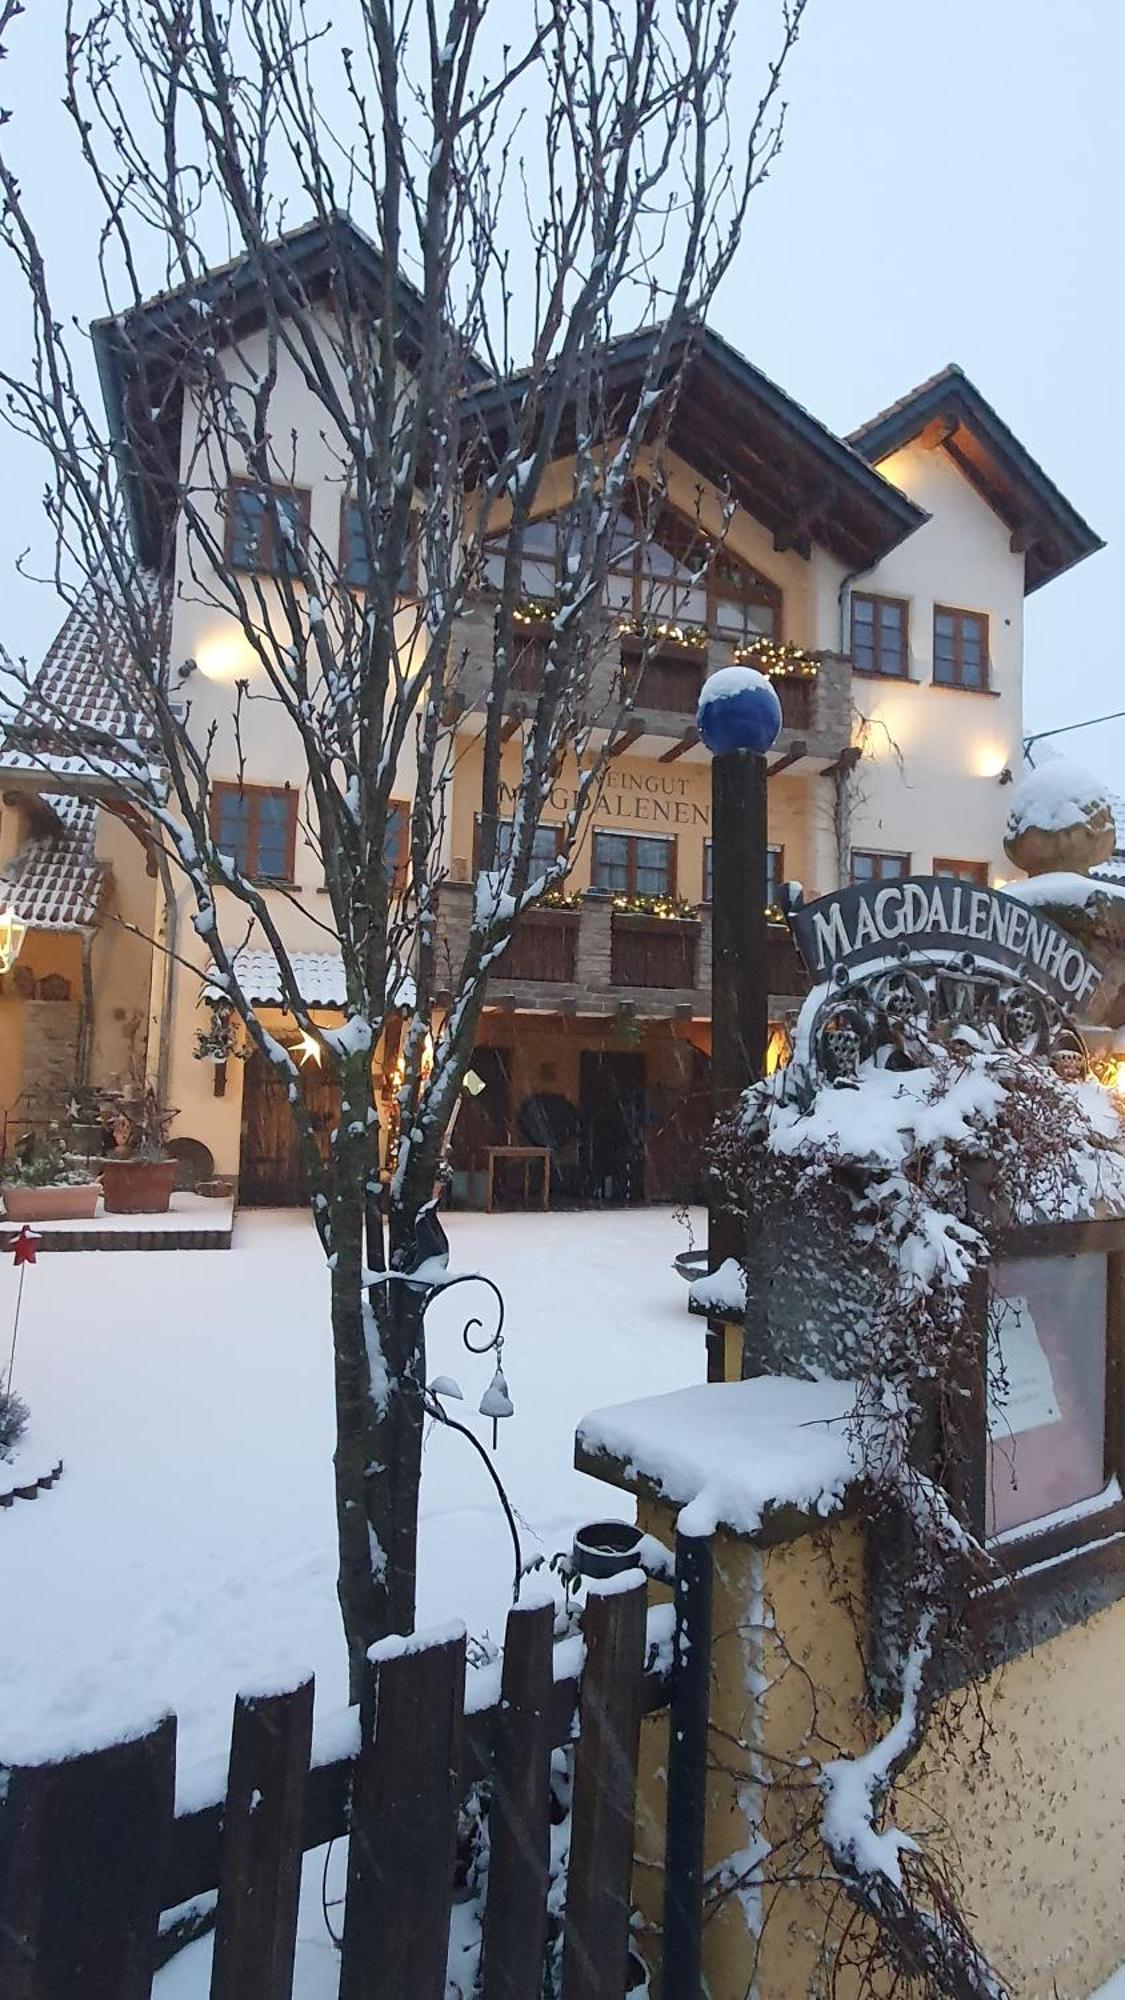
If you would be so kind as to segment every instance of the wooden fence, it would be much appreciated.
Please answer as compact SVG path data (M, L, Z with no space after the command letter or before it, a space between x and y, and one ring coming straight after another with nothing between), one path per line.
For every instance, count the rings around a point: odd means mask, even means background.
M697 1543L676 1554L677 1623L690 1673L646 1660L646 1589L640 1578L589 1596L583 1619L584 1665L559 1677L549 1604L509 1613L499 1702L466 1714L464 1634L401 1642L374 1649L361 1702L359 1755L311 1767L313 1683L235 1701L226 1799L203 1810L174 1814L176 1722L171 1716L137 1738L66 1761L0 1770L0 1993L4 2000L149 2000L161 1914L217 1890L210 2000L291 2000L302 1855L339 1836L349 1836L339 2000L444 2000L458 1811L473 1785L490 1782L488 1887L483 1920L481 2000L542 2000L546 1951L553 1750L574 1741L571 1843L562 1947L563 2000L621 2000L626 1989L637 1760L641 1715L672 1704L669 1738L670 1860L665 1926L690 1968L696 1958L701 1893L703 1752L696 1709L706 1698L708 1547Z

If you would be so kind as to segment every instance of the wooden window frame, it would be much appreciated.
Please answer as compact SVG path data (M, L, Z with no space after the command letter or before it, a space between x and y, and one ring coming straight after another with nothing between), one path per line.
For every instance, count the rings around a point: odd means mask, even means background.
M555 859L563 849L564 824L540 821L536 829L536 834L550 832L555 835ZM482 816L478 811L474 816L473 843L473 872L475 877L480 868L481 834ZM510 826L513 822L512 818L497 817L497 827Z
M709 908L713 902L713 837L708 836L703 843L702 880L703 893L700 901ZM784 870L785 849L783 844L767 842L767 853L777 857L775 876L778 889L785 879Z
M910 600L871 592L853 592L850 609L852 650L851 657L853 672L872 678L910 679ZM902 666L890 668L882 665L883 637L880 610L885 605L897 606L901 612ZM872 634L875 663L871 667L859 665L855 658L855 607L858 602L873 606Z
M971 883L978 887L989 888L990 865L985 861L956 860L950 857L935 857L932 864L932 874Z
M898 881L912 873L912 855L908 852L889 850L876 850L852 848L850 856L850 885L863 887L866 882ZM881 872L860 878L855 875L855 862L858 855L881 862L885 860L899 860L905 864L899 873L892 876L883 876Z
M991 684L991 621L989 613L974 611L959 607L935 603L933 609L933 651L931 667L932 682L934 686L974 693L989 694L993 692ZM950 679L940 678L937 671L937 622L940 615L958 621L971 620L983 627L982 679L978 682L965 679L963 667L963 636L959 625L957 630L954 663L954 676Z
M1094 1500L1062 1521L1031 1522L986 1544L999 1567L1000 1579L977 1589L970 1607L971 1623L992 1665L1028 1650L1047 1629L1053 1633L1090 1616L1102 1605L1125 1593L1125 1500L1124 1496L1099 1507ZM1104 1487L1115 1479L1125 1487L1125 1217L1067 1223L1025 1226L1005 1231L997 1249L1001 1258L1097 1252L1106 1255L1106 1355ZM975 1312L978 1345L965 1490L953 1498L973 1532L983 1536L988 1442L984 1384L988 1340L987 1273L976 1289Z
M417 601L419 595L421 514L413 508L411 512L405 565L396 595L399 600L406 603ZM356 595L365 595L367 584L350 581L348 575L348 528L349 510L359 505L355 496L346 494L340 500L338 564L341 584L344 589Z
M672 899L677 892L678 858L678 841L676 836L670 835L627 833L611 827L595 827L592 834L591 851L591 886L595 893L607 895L622 894L629 896L650 893L636 889L637 861L635 843L641 840L659 840L670 852L670 868L667 886L656 894ZM627 863L628 883L624 890L600 889L594 880L597 841L602 836L632 843L627 850Z
M283 564L277 561L273 516L267 507L263 513L257 561L252 565L236 564L234 552L237 492L245 491L261 494L268 492L297 500L302 552L307 551L311 509L311 489L274 482L265 483L246 477L235 477L228 482L224 548L227 563L241 574L275 576L286 574Z
M646 540L661 542L661 522L672 522L662 543L676 559L685 559L672 544L678 536L685 544L695 543L699 549L701 570L704 545L709 551L705 568L695 584L669 587L706 591L706 628L712 641L735 646L756 635L780 639L784 630L784 588L721 540L717 541L668 501L657 506L652 526L626 561L607 563L607 576L630 581L629 605L613 607L617 615L646 616L643 594L646 581L642 565ZM749 627L744 615L741 635L729 627L719 627L715 608L720 601L768 610L772 629L766 634ZM734 565L742 582L742 588L721 588L716 573L724 559ZM637 482L636 511L642 515L652 506L652 496L642 482ZM503 546L504 529L488 537L484 552ZM653 615L675 622L678 614L670 607ZM537 526L558 516L547 514L528 525ZM557 540L556 536L556 584L558 571ZM695 619L685 618L684 623L693 624ZM622 512L622 520L634 518Z
M211 786L209 816L212 839L219 846L220 811L222 799L232 796L246 799L249 803L247 827L247 861L242 870L249 879L268 885L292 885L295 881L295 857L298 809L298 791L292 786L270 786L234 781L214 781ZM260 818L259 803L262 797L283 798L287 804L285 873L277 876L262 874L258 868L260 837Z

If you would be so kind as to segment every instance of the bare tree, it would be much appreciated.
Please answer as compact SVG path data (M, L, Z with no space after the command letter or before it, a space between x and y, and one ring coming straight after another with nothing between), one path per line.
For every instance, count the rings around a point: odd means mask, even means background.
M351 0L345 30L320 26L301 0L92 0L68 10L64 91L97 223L104 302L95 340L112 422L84 395L82 355L56 313L30 200L3 161L3 236L23 278L33 329L27 370L4 376L8 420L46 451L58 590L104 630L106 670L135 728L113 736L60 711L37 719L146 820L187 885L218 988L287 1084L330 1278L336 1375L339 1595L353 1670L374 1637L413 1625L425 1361L418 1268L441 1150L470 1058L489 976L521 913L561 883L630 698L597 677L611 635L603 585L624 530L643 539L651 523L631 506L641 470L652 480L697 329L736 251L750 196L776 157L782 134L781 76L806 0L779 0L778 45L756 106L743 118L731 84L737 0L539 0L514 46L500 46L500 0ZM343 961L347 1019L337 1031L316 1027L278 926L277 901L215 845L210 811L214 730L194 722L191 663L174 654L176 603L193 598L224 610L255 659L254 680L233 695L235 741L252 745L256 701L278 705L291 731L306 828L325 872L325 926ZM481 838L472 922L458 964L441 965L442 840L459 701L483 711ZM337 1062L343 1108L326 1167L315 1145L292 1057L268 1032L239 973L238 949L252 929L272 947L289 1013ZM549 512L558 524L557 588L542 614L544 668L524 729L519 783L509 801L500 782L529 524ZM283 497L296 450L278 384L297 380L353 525L347 561ZM372 1054L409 975L395 1172L384 1202ZM266 578L233 561L223 499L232 479L249 481L276 558ZM485 543L501 530L492 576L495 644L482 681L459 649L459 620L481 585ZM418 765L404 885L385 861L395 773L411 743ZM555 862L533 863L534 835L564 753L580 770ZM420 586L410 602L399 587L416 553ZM213 270L219 241L234 261Z

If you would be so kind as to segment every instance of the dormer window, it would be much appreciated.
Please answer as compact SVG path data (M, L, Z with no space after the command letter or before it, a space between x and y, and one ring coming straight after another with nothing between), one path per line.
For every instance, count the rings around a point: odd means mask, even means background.
M281 574L298 566L293 557L305 548L308 532L310 496L306 489L259 485L248 481L232 481L227 494L227 558L232 568L251 574Z

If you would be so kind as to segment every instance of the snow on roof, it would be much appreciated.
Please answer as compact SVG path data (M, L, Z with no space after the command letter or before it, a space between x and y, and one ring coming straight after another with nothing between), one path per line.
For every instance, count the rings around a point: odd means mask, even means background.
M861 1441L854 1415L858 1391L855 1382L762 1377L742 1382L700 1385L599 1410L583 1417L577 1432L578 1447L588 1456L608 1455L627 1468L627 1475L654 1486L664 1498L682 1508L677 1525L686 1534L710 1534L721 1524L737 1533L756 1533L768 1509L790 1505L825 1516L839 1507L861 1468Z
M132 671L125 627L112 613L104 590L90 583L70 611L6 729L0 751L0 770L29 770L64 777L106 776L82 748L81 731L93 730L105 735L111 770L114 744L145 750L155 742L155 730L146 692Z
M340 953L293 950L287 955L302 998L308 1006L344 1009L347 998L343 962ZM277 961L271 949L243 949L234 959L235 973L248 1001L257 1005L283 1005L284 997ZM221 998L220 988L213 986L207 989L207 998Z
M108 880L108 869L95 855L97 807L94 802L71 795L44 794L43 801L59 823L58 829L36 835L23 846L3 875L3 897L17 916L32 929L82 930L96 924Z
M292 950L287 955L303 1001L311 1008L347 1009L347 994L343 962L340 953ZM285 1002L277 961L271 949L243 949L237 953L234 963L236 974L248 1001L253 1005L282 1006ZM390 1005L401 1009L413 1005L414 985L408 975L399 976ZM212 982L205 987L204 998L213 1002L224 997L221 986Z
M1113 864L1102 864L1106 872L1087 875L1063 871L1050 872L1006 885L1006 894L1032 907L1092 911L1098 904L1125 904L1125 865L1120 864L1116 878L1108 872Z
M1053 832L1084 824L1093 810L1101 807L1111 810L1112 806L1107 787L1082 766L1068 759L1058 758L1031 769L1015 788L1008 819L1007 834L1011 840L1030 829Z

